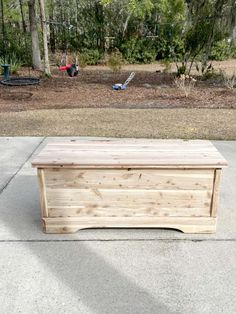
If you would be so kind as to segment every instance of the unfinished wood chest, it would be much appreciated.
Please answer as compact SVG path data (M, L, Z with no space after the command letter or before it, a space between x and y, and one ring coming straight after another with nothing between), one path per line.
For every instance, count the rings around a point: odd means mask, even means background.
M227 165L226 161L209 141L156 140L138 139L124 139L120 140L83 140L49 143L32 162L33 167L37 167L40 186L42 215L45 233L71 233L83 228L124 227L157 227L178 229L188 233L213 233L216 229L216 220L220 188L220 177L222 168Z

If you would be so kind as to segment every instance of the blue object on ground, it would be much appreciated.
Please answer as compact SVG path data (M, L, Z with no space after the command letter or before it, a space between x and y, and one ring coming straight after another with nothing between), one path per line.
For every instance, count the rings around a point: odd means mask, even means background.
M10 76L10 65L8 64L2 64L4 65L0 65L3 67L4 71L4 81L9 80Z
M135 76L135 72L132 72L125 82L124 84L119 84L121 83L113 85L112 88L114 90L126 90L128 85L134 77Z
M127 89L127 85L120 84L117 84L113 85L112 89L113 87L113 90L126 90Z

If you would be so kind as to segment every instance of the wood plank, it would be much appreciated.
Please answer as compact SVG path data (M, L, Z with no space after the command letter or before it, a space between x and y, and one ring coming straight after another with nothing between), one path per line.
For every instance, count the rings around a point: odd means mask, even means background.
M153 205L164 206L167 204L174 207L177 206L187 207L191 205L191 207L197 207L208 206L209 204L205 205L206 202L211 201L212 194L212 190L165 190L123 189L75 189L53 189L47 188L47 198L49 206L67 206L68 204L73 205L78 205L78 202L91 203L97 202L97 204L104 204L104 202L123 203L129 202L134 204L141 203L145 203Z
M116 139L114 140L82 140L53 143L49 143L31 163L38 168L41 193L40 199L41 203L43 220L46 232L70 233L82 228L95 227L155 227L176 228L186 232L214 232L216 224L215 218L219 200L219 179L221 168L227 165L226 161L212 144L208 141L157 140L135 139Z
M118 212L126 207L128 215L130 212L143 213L143 208L146 208L146 211L158 215L172 214L175 215L178 213L186 212L186 215L192 216L194 211L196 216L202 215L209 216L210 214L210 206L212 194L212 190L191 190L187 191L177 190L145 190L99 189L52 189L48 188L47 193L48 207L54 209L63 207L66 208L79 208L84 207L84 211L93 215L96 215L96 209L107 209L110 216L115 215L122 215ZM190 208L188 213L185 208Z
M212 199L211 210L211 215L212 217L216 217L217 216L217 212L219 205L220 187L220 182L221 170L217 169L215 171L214 183Z
M110 151L116 152L121 150L124 151L129 152L144 151L153 152L157 151L162 152L171 152L174 150L173 149L177 151L190 152L188 153L199 151L201 152L214 153L211 146L181 146L165 145L167 146L159 145L148 146L146 145L122 145L124 146L118 145L112 145L108 146L102 145L101 146L95 145L80 145L74 144L76 145L53 145L55 146L50 145L46 146L46 147L45 151L50 152L63 151L61 152L68 151L77 151L77 150L90 152L91 151L96 151L104 152L109 150Z
M97 170L86 169L82 170L78 169L45 169L45 180L47 188L65 188L63 189L78 188L82 189L89 188L103 188L107 189L111 188L115 189L152 189L163 190L167 189L192 190L212 190L214 171L213 169L199 170L176 170L133 169L129 171L125 169L117 170L119 169L95 169Z
M202 207L203 208L185 207L174 207L167 208L154 206L150 207L138 206L131 208L128 206L123 205L122 207L110 204L106 206L89 205L57 207L53 208L52 206L48 208L49 213L49 217L158 217L194 217L210 217L210 208Z
M119 160L128 160L126 161L134 160L150 162L153 158L157 158L162 162L167 158L167 163L173 159L177 160L179 159L183 164L183 161L192 162L196 163L198 158L201 158L200 163L211 162L209 161L217 162L218 158L212 153L198 152L198 154L191 152L186 153L182 151L178 152L174 152L174 157L171 152L161 151L154 151L151 153L148 151L143 152L143 151L130 152L130 154L126 151L120 151L114 152L110 150L108 151L86 151L80 150L76 151L71 150L63 151L58 150L53 152L49 151L45 151L41 153L41 158L44 160L51 160L53 155L53 160L60 160L65 159L65 162L69 161L70 162L79 158L83 161L84 159L93 160L102 160L107 159L108 163L110 159L114 161Z
M201 142L187 141L149 140L104 141L79 141L66 143L48 144L34 160L32 163L35 166L41 167L49 165L54 166L82 167L86 166L90 166L95 168L99 166L128 166L126 167L141 166L145 167L154 166L197 166L201 166L216 167L220 168L227 165L226 161L211 143L206 141Z
M148 165L132 164L132 166L129 164L104 165L100 164L101 165L83 164L75 164L73 163L69 164L65 164L59 163L57 164L41 164L33 165L31 166L36 168L43 169L94 169L145 169L183 169L181 170L190 169L223 169L221 168L225 166L219 165L217 166L212 164L210 165L202 165L200 166L196 164L197 165L174 165L176 166L170 165L160 165L162 164L156 165Z
M196 217L192 218L186 217L146 217L148 218L140 217L113 217L109 218L93 217L81 217L79 218L44 218L43 220L45 224L45 233L72 233L77 231L81 229L92 228L166 228L177 229L182 231L186 233L214 233L216 229L216 218L212 217Z
M51 158L53 153L53 159L63 158L62 157L66 159L72 155L75 158L89 158L89 160L93 159L97 159L97 158L102 160L106 158L115 158L131 160L133 156L135 160L139 160L146 159L157 158L161 160L164 158L168 158L168 160L172 160L174 157L178 159L190 159L190 161L195 160L200 156L201 157L208 160L218 160L218 156L211 152L205 151L198 151L197 155L194 151L184 151L182 150L178 152L174 152L169 150L144 150L146 151L140 150L122 150L117 148L117 150L102 150L98 151L88 150L75 150L71 149L65 150L67 149L61 150L60 149L51 151L49 150L45 151L40 154L40 157L44 159Z
M40 169L37 170L38 174L38 178L40 189L40 203L41 207L42 217L47 217L49 216L48 211L47 205L46 190L45 179L44 174L44 170Z
M114 146L118 145L127 146L135 146L140 145L151 146L155 145L160 146L174 146L172 145L179 146L201 146L212 147L213 145L210 141L206 140L187 140L173 139L175 140L169 139L147 139L121 138L123 139L116 138L118 139L115 138L111 139L103 139L95 140L91 139L85 140L86 139L70 140L61 140L63 141L58 140L54 142L52 141L46 144L46 145L51 146L56 146L60 145L65 146L63 145L70 146L78 145L93 146L95 145L100 146L105 146L109 145L109 146L113 145Z
M41 163L38 163L37 166L39 168L58 168L62 167L67 168L74 168L81 169L88 168L92 169L103 168L115 168L119 169L130 168L143 168L150 169L154 168L159 169L171 169L175 168L184 169L189 169L193 168L198 169L200 168L199 163L195 161L191 163L185 163L178 159L178 165L174 166L172 163L166 164L167 160L159 161L157 166L153 160L151 160L134 162L134 160L129 163L121 160L118 161L105 159L104 160L100 160L95 164L93 160L88 159L83 161L81 159L79 164L77 161L72 161L75 159L67 160L67 161L59 159L52 162L52 163L48 160L41 160ZM214 169L223 167L223 165L218 164L217 166L213 163L206 163L201 165L201 168L210 168ZM194 163L195 162L195 166Z

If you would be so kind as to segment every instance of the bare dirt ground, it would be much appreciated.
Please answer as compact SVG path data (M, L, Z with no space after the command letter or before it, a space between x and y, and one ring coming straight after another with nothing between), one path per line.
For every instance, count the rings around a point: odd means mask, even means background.
M122 136L165 137L208 138L236 138L235 120L236 114L236 93L225 88L220 81L216 79L205 81L198 80L195 88L187 99L175 86L173 73L166 74L161 72L164 68L159 63L150 65L126 65L120 74L114 74L105 66L88 67L76 78L69 78L66 73L61 73L54 67L53 72L53 77L48 79L42 79L39 86L15 87L7 87L0 84L0 135L89 135ZM124 82L131 71L136 71L136 76L126 91L112 91L112 85L119 82ZM232 74L236 68L236 59L214 64L215 69L223 69L228 73ZM19 75L28 75L27 71L23 70ZM61 127L56 129L59 122ZM76 120L80 124L80 128L76 123ZM151 127L147 125L147 120ZM74 115L77 117L75 122Z
M236 108L235 93L225 88L222 83L216 80L202 81L198 80L196 86L187 99L180 90L178 90L174 84L174 75L160 72L155 72L162 69L161 65L155 64L153 65L129 65L124 67L123 71L119 74L114 74L107 68L103 66L86 68L77 78L71 78L55 69L53 71L53 77L49 79L42 79L40 86L16 87L7 87L0 85L0 112L17 111L41 109L96 108L121 108L125 109L166 108ZM118 82L124 82L129 73L134 70L136 71L136 76L126 91L112 91L112 85ZM218 67L224 68L231 72L236 65L236 59L222 63L218 63Z

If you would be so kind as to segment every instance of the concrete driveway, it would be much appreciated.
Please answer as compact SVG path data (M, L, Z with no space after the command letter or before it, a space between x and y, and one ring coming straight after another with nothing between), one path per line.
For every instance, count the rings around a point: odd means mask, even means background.
M36 170L31 168L30 162L33 156L51 138L15 137L17 138L0 138L0 313L6 314L23 313L58 314L63 313L125 314L188 313L236 313L236 190L236 142L214 142L215 145L229 162L229 167L223 172L220 208L217 233L213 235L188 235L174 230L144 229L119 229L83 230L73 235L47 235L42 232L40 218L39 197Z

